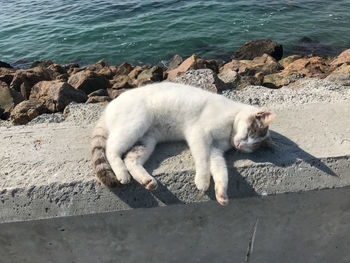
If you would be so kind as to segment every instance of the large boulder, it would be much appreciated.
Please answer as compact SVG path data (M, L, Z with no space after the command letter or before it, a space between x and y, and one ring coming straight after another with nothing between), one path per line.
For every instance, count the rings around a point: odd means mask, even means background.
M248 42L247 42L234 53L234 57L235 59L244 60L251 60L255 58L255 57L259 57L263 55L263 54L267 54L274 58L274 59L279 60L282 58L283 54L283 49L282 45L272 40L268 39L259 39L261 40L256 40Z
M176 54L170 59L168 66L168 70L170 70L174 69L180 65L183 61L183 59L180 55Z
M350 49L347 49L333 59L330 63L331 68L334 70L339 67L343 65L343 64L348 65L350 65Z
M15 124L25 124L40 115L48 112L47 108L45 106L44 102L40 100L25 100L15 106L15 108L11 111L10 120Z
M304 58L298 59L289 64L285 69L278 73L266 75L264 77L263 85L267 87L274 88L279 88L283 86L287 85L301 78L325 78L329 74L330 70L328 62L328 59L320 57L308 57Z
M128 76L130 80L130 84L137 86L137 79L139 74L145 70L148 69L152 68L152 66L150 65L145 65L141 66L135 66L128 74Z
M223 90L230 88L223 81L218 78L217 74L210 69L199 69L197 70L189 70L183 75L178 77L171 80L173 82L180 83L197 87L207 90L214 93L219 93Z
M110 84L108 80L104 77L92 71L88 70L84 70L74 74L69 77L68 82L70 85L79 90L81 90L88 94L99 89L106 89L110 87Z
M50 81L42 81L33 86L32 91L31 89L30 99L39 99L45 102L45 106L50 112L54 112L63 111L66 106L72 102L83 103L87 100L87 95L82 91L76 89L67 83L66 82Z
M0 107L3 111L2 115L6 117L6 119L9 115L11 111L16 105L24 100L23 96L18 92L14 90L9 88L6 83L0 81Z
M10 84L10 87L15 90L20 92L22 83L26 81L28 86L32 87L33 86L40 81L51 80L51 78L50 74L48 70L42 67L36 67L31 69L23 70L18 70L16 71L12 81ZM21 95L25 96L25 93Z
M279 63L283 68L285 68L290 64L296 60L302 58L300 55L293 55L286 57L280 60Z
M137 86L142 86L150 83L162 81L163 79L163 70L161 67L157 66L153 66L153 67L144 70L140 73L138 74L137 79Z
M196 55L194 54L181 63L179 66L171 70L167 71L168 74L167 79L170 80L182 75L189 70L204 69L210 69L214 71L216 74L218 71L218 66L215 60L206 60L202 59Z
M331 48L331 47L321 43L308 37L302 37L298 42L295 47L296 52L301 55L303 56L307 55L320 56L332 56L336 55L336 51Z
M133 82L129 77L128 75L116 75L111 82L112 86L112 89L125 89L132 88L134 87Z
M282 69L282 66L272 57L267 54L263 54L262 56L254 58L253 60L233 60L222 67L220 68L219 72L222 73L229 69L236 71L239 75L244 76L253 76L257 74L257 73L261 73L264 75L270 74L278 72Z

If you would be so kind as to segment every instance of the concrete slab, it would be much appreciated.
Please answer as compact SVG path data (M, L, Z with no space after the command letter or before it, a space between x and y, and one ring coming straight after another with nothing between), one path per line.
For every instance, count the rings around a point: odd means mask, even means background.
M223 263L242 262L259 263L263 262L276 263L293 263L297 262L314 263L326 263L330 262L345 263L350 262L348 247L350 240L350 187L346 188L285 194L275 196L235 199L226 207L222 207L213 201L185 205L178 205L148 209L139 209L99 214L0 224L0 258L3 263L32 262L40 263L45 262L59 263L73 262L77 263L114 262L128 263L137 262L218 262Z
M153 192L149 192L134 182L129 185L110 190L101 186L96 182L90 161L89 138L93 125L103 108L96 105L78 105L80 109L78 116L73 109L66 121L59 123L48 123L22 126L0 127L0 222L13 221L120 210L135 208L207 201L214 199L213 186L205 195L197 191L193 183L194 169L192 158L186 146L182 143L159 145L147 165L147 169L159 180L159 188ZM277 145L276 151L261 150L253 154L244 154L232 151L227 154L227 164L230 172L229 191L230 198L311 190L316 189L339 187L350 185L350 126L348 122L350 118L350 101L343 101L336 103L321 103L300 105L296 107L276 108L277 117L271 126L273 138Z

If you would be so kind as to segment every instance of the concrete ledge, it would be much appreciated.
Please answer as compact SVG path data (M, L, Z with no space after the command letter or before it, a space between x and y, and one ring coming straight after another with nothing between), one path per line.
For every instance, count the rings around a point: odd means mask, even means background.
M100 186L96 181L90 164L89 137L95 118L85 123L78 123L68 119L61 123L38 124L31 126L0 127L1 150L0 155L0 222L4 222L120 210L144 207L152 207L173 204L201 202L214 199L213 185L205 195L197 191L193 183L194 173L192 158L186 146L182 143L159 145L146 168L159 180L159 188L153 192L147 191L134 182L129 185L110 190ZM271 127L273 138L277 145L275 151L261 150L253 154L244 154L232 151L227 154L227 163L230 172L229 193L230 199L249 196L304 191L316 189L350 186L350 126L348 122L350 118L350 101L335 104L308 104L276 110L277 118Z
M248 198L232 200L228 206L222 207L214 201L187 205L176 205L152 209L140 209L107 213L8 223L0 224L0 258L5 262L63 262L126 262L220 262L224 263L241 262L259 263L263 262L276 263L282 262L287 263L303 262L312 263L326 263L330 262L345 263L350 262L350 256L348 251L350 223L350 188L336 189L286 194L275 196Z

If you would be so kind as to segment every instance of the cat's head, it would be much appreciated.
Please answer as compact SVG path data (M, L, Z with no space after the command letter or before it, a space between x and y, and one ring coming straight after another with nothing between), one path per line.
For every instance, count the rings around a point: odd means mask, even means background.
M234 125L234 135L232 139L232 145L237 149L243 152L250 153L261 147L271 147L273 144L269 132L269 125L273 120L275 118L275 114L268 112L254 112L249 113L239 114L236 119Z

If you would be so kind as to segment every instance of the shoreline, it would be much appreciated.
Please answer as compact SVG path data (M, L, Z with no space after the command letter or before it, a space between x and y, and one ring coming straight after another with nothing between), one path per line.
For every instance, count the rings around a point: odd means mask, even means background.
M67 64L59 65L49 60L33 62L29 69L14 69L8 63L0 62L0 119L9 120L15 124L25 124L41 114L63 112L66 106L73 102L106 104L127 90L155 82L170 81L193 85L217 93L222 93L226 90L241 90L249 86L262 86L273 89L278 89L286 87L292 90L302 89L301 81L307 79L325 79L331 82L336 82L340 85L347 85L350 81L350 48L344 51L335 57L328 57L311 54L303 56L297 55L283 57L283 45L268 39L247 42L234 53L235 58L226 63L212 59L204 59L194 54L186 59L176 54L170 61L167 66L151 65L136 66L125 62L118 66L110 65L105 61L99 60L96 64L82 67L77 64Z

